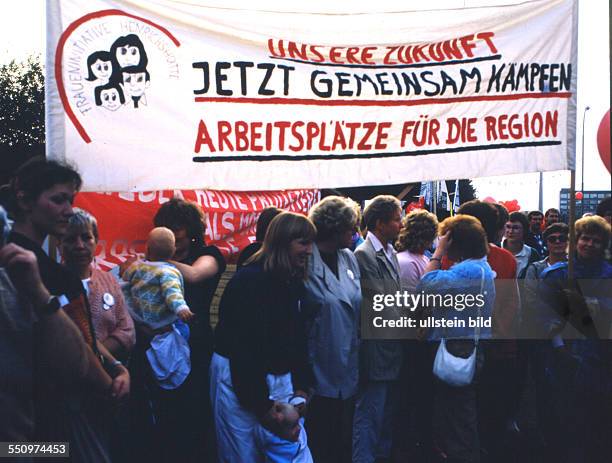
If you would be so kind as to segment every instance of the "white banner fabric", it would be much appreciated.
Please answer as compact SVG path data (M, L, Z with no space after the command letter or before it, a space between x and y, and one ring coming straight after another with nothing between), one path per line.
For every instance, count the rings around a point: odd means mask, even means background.
M198 2L165 0L60 0L48 3L46 112L48 157L71 162L83 173L85 191L143 191L167 189L263 190L381 185L573 168L575 155L577 7L574 0L539 0L504 6L387 13L347 14L288 13L200 6Z

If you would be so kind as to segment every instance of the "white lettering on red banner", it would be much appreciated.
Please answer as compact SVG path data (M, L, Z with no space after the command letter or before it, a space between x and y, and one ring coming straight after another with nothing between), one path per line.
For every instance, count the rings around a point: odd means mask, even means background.
M235 192L204 190L175 190L132 193L80 193L77 197L75 205L89 211L97 218L100 238L96 252L96 265L102 269L107 270L122 262L131 255L144 253L147 234L153 227L153 218L160 206L175 196L199 204L207 215L206 242L219 248L229 262L236 260L239 251L254 240L256 223L262 210L268 207L276 207L281 209L304 214L321 198L318 190L295 190L260 192Z

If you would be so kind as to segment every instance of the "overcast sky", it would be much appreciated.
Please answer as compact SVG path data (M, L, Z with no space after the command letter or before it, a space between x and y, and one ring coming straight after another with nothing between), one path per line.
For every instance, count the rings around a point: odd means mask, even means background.
M597 129L603 116L610 106L609 23L609 2L605 0L579 1L579 41L577 115L577 189L580 189L582 118L584 107L588 105L591 109L587 113L585 127L585 190L610 190L610 177L599 157L596 141ZM44 0L20 0L11 4L0 17L0 64L14 58L21 59L30 54L43 53L45 29ZM538 173L476 179L474 183L481 198L491 196L498 200L517 199L524 210L538 207ZM564 171L544 173L544 208L558 207L560 188L569 187L569 173ZM428 0L428 2L414 2L414 8L434 7L514 3L516 0ZM376 9L405 10L408 2L383 0L382 2L356 1L350 2L351 7L363 11ZM310 0L303 8L336 11L348 4L344 1ZM296 9L293 2L266 0L257 0L266 10L276 7ZM210 0L204 3L225 6L239 4L240 0ZM256 0L242 3L253 9Z

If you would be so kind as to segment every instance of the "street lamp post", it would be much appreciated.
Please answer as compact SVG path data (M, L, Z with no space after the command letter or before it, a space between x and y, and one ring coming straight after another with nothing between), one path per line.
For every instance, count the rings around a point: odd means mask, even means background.
M583 112L582 131L582 146L581 169L581 186L580 190L582 194L580 214L581 218L584 213L584 202L585 198L584 191L584 174L585 158L584 143L585 137L584 133L585 125L585 120L587 111L590 110L590 106L586 105Z

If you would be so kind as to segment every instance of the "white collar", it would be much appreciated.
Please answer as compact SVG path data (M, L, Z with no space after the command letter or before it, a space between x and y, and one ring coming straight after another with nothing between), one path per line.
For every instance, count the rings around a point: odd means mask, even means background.
M375 251L378 252L382 249L388 257L392 257L391 256L396 253L393 247L389 242L385 247L373 232L368 232L366 238L370 237L369 238L371 241Z

